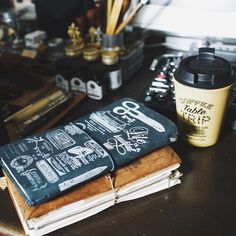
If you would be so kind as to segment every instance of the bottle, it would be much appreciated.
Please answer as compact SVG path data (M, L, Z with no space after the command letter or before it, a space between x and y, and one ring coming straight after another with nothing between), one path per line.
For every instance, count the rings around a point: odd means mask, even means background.
M99 63L89 65L88 67L87 74L88 78L87 85L87 93L88 97L89 97L96 100L101 100L104 96L106 92L106 83L105 70L105 66L100 62L101 63L97 62Z
M75 59L72 61L71 62L71 67L70 65L72 76L70 82L71 93L74 95L86 94L87 92L87 80L86 73L88 64L84 59L83 57L78 57L80 58Z
M67 58L62 58L56 62L56 66L57 74L55 76L55 80L56 86L66 92L70 92L70 76L69 61L71 61Z
M114 90L118 90L122 85L122 77L121 70L118 59L118 55L117 52L113 51L103 51L101 57L102 55L102 61L105 66L108 82L108 89L114 91Z
M106 91L105 76L105 66L101 63L100 58L100 53L98 48L91 46L92 47L88 47L83 50L83 54L84 60L86 60L88 64L87 69L87 93L88 97L89 97L96 100L101 100L104 96Z

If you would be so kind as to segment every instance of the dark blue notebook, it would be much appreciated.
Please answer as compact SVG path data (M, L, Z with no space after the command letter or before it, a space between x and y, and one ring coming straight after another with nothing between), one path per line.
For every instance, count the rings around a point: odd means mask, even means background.
M114 171L119 167L152 151L175 141L177 137L177 128L175 124L167 118L132 99L126 98L115 102L110 105L63 126L58 127L36 135L30 136L4 146L0 147L1 164L4 170L12 181L25 200L28 205L35 206L59 195L65 191L105 174Z

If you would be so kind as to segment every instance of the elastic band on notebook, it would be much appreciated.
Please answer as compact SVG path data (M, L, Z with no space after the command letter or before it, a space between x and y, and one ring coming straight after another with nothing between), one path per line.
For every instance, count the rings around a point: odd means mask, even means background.
M120 188L115 188L114 184L115 180L115 177L112 178L110 174L107 174L106 177L109 181L112 189L113 191L113 205L115 205L117 203L119 195L118 192Z

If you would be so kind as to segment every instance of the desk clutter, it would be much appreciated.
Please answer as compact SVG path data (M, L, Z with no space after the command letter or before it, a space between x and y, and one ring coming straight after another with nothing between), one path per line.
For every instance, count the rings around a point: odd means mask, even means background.
M3 52L1 59L2 63L1 67L4 68L1 73L1 90L0 97L3 94L7 86L12 89L16 87L10 86L12 81L17 84L38 87L42 82L42 77L51 76L55 77L56 86L64 90L73 94L84 93L94 99L101 99L110 91L114 91L121 88L122 84L133 76L142 66L144 55L143 51L144 43L140 40L130 40L124 35L119 36L122 41L122 46L112 45L108 43L112 40L103 38L107 45L101 45L99 33L91 30L90 40L85 44L79 35L78 27L73 24L68 29L71 39L69 42L58 40L54 43L60 45L51 47L52 39L44 49L24 49L20 55L15 53L7 52ZM9 68L8 58L14 63ZM92 85L87 84L88 81L92 81ZM95 89L94 86L98 86L100 87ZM13 95L17 92L9 93ZM99 97L96 93L100 93ZM103 91L98 92L99 89Z
M65 51L66 57L57 60L56 65L57 73L56 78L56 85L67 92L71 92L74 94L84 93L93 99L100 100L110 91L114 91L120 89L123 82L127 80L141 68L143 61L143 49L144 43L140 40L134 40L128 41L123 33L113 35L112 33L106 34L100 32L100 29L90 28L89 31L89 38L86 42L80 35L79 29L73 22L68 29L68 33L71 39L71 42L65 46Z
M117 90L121 89L123 84L128 80L142 67L144 55L143 51L144 45L143 41L135 38L132 32L125 32L123 27L118 34L105 33L101 26L97 27L90 27L87 33L80 32L80 29L74 21L67 28L67 38L47 38L47 32L38 29L23 36L20 36L15 29L11 35L6 34L5 37L0 38L0 48L1 52L0 59L0 101L3 105L3 118L5 121L10 138L12 140L37 132L44 123L44 121L59 113L64 113L63 108L68 107L72 108L83 98L87 96L93 99L100 100L104 98L106 94L113 93ZM55 101L48 107L43 110L38 109L38 112L34 112L33 116L25 118L20 122L12 117L24 112L24 110L34 107L47 97L54 96L55 90L61 90L62 95L57 102ZM112 14L119 16L119 25L121 22L121 16L117 15L115 8L116 3L114 1ZM5 28L9 30L14 26L4 24ZM27 97L27 93L37 95Z
M66 37L60 38L59 36L52 38L50 33L40 29L36 29L23 35L18 32L16 28L6 22L2 27L12 31L12 34L4 34L5 37L0 38L0 49L2 52L9 51L15 54L21 55L22 57L38 61L39 60L56 63L56 86L66 91L75 94L84 93L93 99L101 100L106 94L121 88L123 83L134 75L141 67L143 63L143 44L142 40L136 38L132 31L126 32L125 28L137 12L148 1L141 1L133 6L130 1L121 0L117 1L110 0L108 1L89 1L88 6L85 0L86 10L84 13L89 19L85 18L91 23L86 26L86 32L78 21L78 17L74 17L73 21L67 25L67 31L63 32ZM91 19L86 15L91 9ZM37 72L31 75L37 77ZM36 80L32 82L36 85ZM69 19L73 19L72 15Z
M142 41L135 41L128 45L127 45L125 50L118 51L112 50L100 50L99 48L92 46L85 47L82 51L80 57L68 57L59 59L56 63L57 74L55 77L57 87L73 94L76 95L83 93L88 95L92 99L100 100L104 98L106 94L121 89L123 83L131 78L142 66L144 56L143 49L144 45Z
M185 57L189 56L189 52L182 52L176 51L174 52L160 55L152 60L152 62L149 67L149 69L152 73L152 77L153 76L149 85L144 91L143 95L141 99L145 104L147 106L155 110L161 111L164 114L171 117L176 116L176 93L173 80L174 78L174 74L180 63ZM232 130L236 130L236 84L234 81L232 88L232 90L229 97L228 106L226 117L226 120ZM236 67L232 63L233 74L234 78ZM197 53L192 54L190 51L191 57Z
M169 145L177 140L177 128L172 121L160 114L151 110L133 99L124 98L70 123L46 131L42 133L24 138L0 148L1 164L5 174L9 191L24 229L27 235L43 235L84 219L120 202L136 199L171 187L180 184L180 178L181 174L178 170L182 161Z

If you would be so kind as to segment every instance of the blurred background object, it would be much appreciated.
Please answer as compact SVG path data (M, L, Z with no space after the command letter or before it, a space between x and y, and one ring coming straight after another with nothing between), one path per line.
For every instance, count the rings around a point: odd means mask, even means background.
M38 25L41 30L45 30L49 38L60 37L67 37L67 29L70 24L76 20L81 32L84 32L87 24L93 24L94 20L95 20L94 15L94 4L93 0L70 0L68 5L68 1L60 0L34 0L35 3L37 18ZM86 16L88 16L88 20L86 20Z
M1 146L8 143L9 141L5 126L3 120L3 109L2 111L4 104L0 103L0 135L1 133L0 138L0 146ZM1 175L1 171L0 173Z

